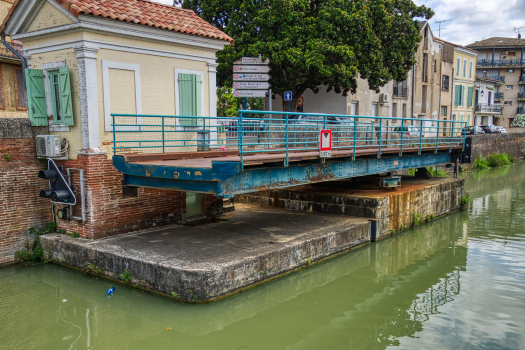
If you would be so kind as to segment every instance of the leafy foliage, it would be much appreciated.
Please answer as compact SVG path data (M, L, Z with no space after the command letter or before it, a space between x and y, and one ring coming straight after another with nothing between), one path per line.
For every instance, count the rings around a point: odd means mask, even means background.
M516 116L513 121L510 125L510 127L525 127L525 114L520 114Z
M376 91L392 79L404 80L415 61L414 56L420 40L419 27L414 18L431 18L434 12L425 6L417 6L410 0L266 0L254 1L232 0L174 0L175 4L194 11L205 20L229 35L235 40L235 44L227 46L217 54L219 64L217 76L219 86L231 86L233 62L245 56L261 56L271 60L272 90L283 98L285 91L292 91L295 96L301 96L308 88L318 93L323 85L327 90L345 94L356 91L358 76L367 80L371 89Z
M493 153L488 156L487 161L489 166L492 167L500 167L504 166L509 165L512 163L509 159L507 154Z
M472 167L474 169L480 170L487 169L489 168L487 160L480 154L478 154L478 155L474 161Z
M470 200L469 194L464 194L461 199L461 205L464 206L470 203L471 199Z
M53 223L48 223L45 227L37 231L33 228L30 228L29 232L36 235L33 241L26 243L26 250L20 250L15 252L15 259L20 262L33 263L46 262L50 262L45 257L44 251L40 245L38 237L43 234L52 233L56 231L56 223L52 222Z
M423 217L421 213L413 213L412 216L412 226L416 226L420 224L423 219Z
M438 168L436 171L435 167L428 167L427 169L430 174L434 177L447 177L447 173L441 169Z
M217 89L217 116L222 117L235 117L239 115L238 110L243 108L243 98L237 98L233 96L232 88L222 87ZM264 110L264 98L247 98L247 108L251 110ZM255 115L250 115L251 118Z
M119 276L124 282L129 283L132 279L132 278L131 274L129 270L126 270L121 274Z

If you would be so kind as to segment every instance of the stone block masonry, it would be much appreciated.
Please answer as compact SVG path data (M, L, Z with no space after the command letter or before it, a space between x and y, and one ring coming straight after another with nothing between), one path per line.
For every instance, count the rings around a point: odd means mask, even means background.
M486 157L490 154L495 152L500 153L509 153L518 158L523 158L525 150L525 132L515 132L517 133L498 134L472 135L472 158L473 160L480 154Z
M35 142L31 128L29 119L25 118L17 119L0 119L0 265L7 264L14 262L14 254L16 250L23 249L31 227L39 229L52 221L51 202L39 197L39 192L46 188L47 184L41 181L37 177L38 172L44 168L44 164L36 158L35 147Z
M388 191L353 188L349 187L349 183L344 181L332 182L331 185L326 184L310 185L293 187L276 190L270 190L235 196L235 202L303 211L329 213L349 216L362 217L377 220L378 226L377 236L371 239L379 239L403 228L412 227L413 215L421 215L422 222L428 215L439 216L460 209L461 198L464 192L464 180L451 178L418 179L411 176L403 176L402 187L392 191Z

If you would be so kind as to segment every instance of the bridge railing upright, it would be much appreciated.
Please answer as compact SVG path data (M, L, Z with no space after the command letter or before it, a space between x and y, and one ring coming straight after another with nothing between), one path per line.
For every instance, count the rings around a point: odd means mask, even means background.
M355 158L360 153L374 151L379 158L387 149L391 155L393 149L398 150L399 154L426 151L430 149L451 151L456 147L464 147L466 122L429 119L415 119L373 116L362 116L308 113L241 110L238 117L177 116L124 114L112 114L113 124L113 154L188 152L215 150L238 150L242 167L246 159L279 153L283 156L288 167L290 152L315 152L319 151L320 130L332 130L332 148L334 152L343 151Z

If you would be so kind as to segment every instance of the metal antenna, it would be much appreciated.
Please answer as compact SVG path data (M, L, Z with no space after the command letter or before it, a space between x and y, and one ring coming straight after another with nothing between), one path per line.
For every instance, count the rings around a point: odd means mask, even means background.
M523 27L514 27L514 31L517 31L518 37L519 39L520 35L520 29L525 28L525 27L521 26Z
M439 25L438 30L438 37L440 37L440 32L442 28L441 28L441 23L448 22L446 21L450 21L453 19L449 19L447 20L435 21L435 23ZM443 28L443 29L447 29L445 28Z

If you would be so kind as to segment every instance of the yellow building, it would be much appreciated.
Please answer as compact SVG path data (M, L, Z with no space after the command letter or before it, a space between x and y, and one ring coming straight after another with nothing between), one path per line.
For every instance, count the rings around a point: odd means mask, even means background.
M455 45L454 50L453 62L452 87L453 91L452 93L453 101L452 116L451 120L462 121L466 121L469 126L474 124L475 100L474 102L476 76L477 52L459 45Z

